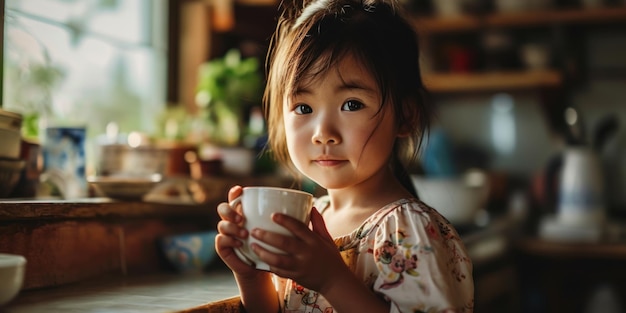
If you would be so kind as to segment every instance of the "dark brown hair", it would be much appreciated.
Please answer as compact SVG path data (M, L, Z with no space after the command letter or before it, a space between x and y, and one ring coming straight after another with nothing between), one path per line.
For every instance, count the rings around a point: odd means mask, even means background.
M410 191L414 191L405 167L416 158L423 137L429 127L433 112L430 102L426 101L426 93L420 74L418 41L416 32L394 2L383 1L339 0L316 0L305 5L296 1L284 7L270 45L267 62L267 84L264 97L264 110L268 125L270 151L278 160L292 167L287 149L282 118L285 100L293 94L302 80L324 74L347 54L353 54L376 80L381 93L382 105L392 105L395 119L401 132L409 135L397 139L391 163L395 174ZM297 5L304 5L300 10Z

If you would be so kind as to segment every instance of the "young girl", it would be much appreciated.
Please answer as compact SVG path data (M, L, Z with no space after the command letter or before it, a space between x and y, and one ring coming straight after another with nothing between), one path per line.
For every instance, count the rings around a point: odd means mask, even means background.
M316 200L310 226L276 213L272 220L293 232L294 238L256 229L247 230L242 227L243 217L225 202L216 209L222 220L218 224L216 248L221 258L233 272L240 291L242 304L247 312L473 312L472 264L456 231L436 210L419 201L404 167L416 154L433 112L425 100L418 62L417 35L393 3L380 0L316 0L303 7L285 8L270 46L265 106L271 150L275 156L326 189L328 194ZM239 259L234 251L248 235L287 252L287 254L275 254L257 245L252 248L270 267L270 272L256 270ZM241 186L234 186L228 194L229 202L241 193Z

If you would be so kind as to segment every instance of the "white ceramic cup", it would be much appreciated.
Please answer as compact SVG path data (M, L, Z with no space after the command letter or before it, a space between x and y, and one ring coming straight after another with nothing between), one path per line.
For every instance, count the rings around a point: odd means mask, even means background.
M230 206L239 210L244 217L244 227L250 231L257 228L285 235L292 235L289 231L271 220L272 213L280 213L288 215L308 224L310 220L310 213L312 208L313 196L309 193L303 191L291 189L272 187L244 187L241 195L230 202ZM285 253L276 248L261 242L251 236L249 236L242 247L235 250L236 254L245 262L258 269L269 271L269 265L260 260L251 248L251 244L256 243L269 250L276 253Z

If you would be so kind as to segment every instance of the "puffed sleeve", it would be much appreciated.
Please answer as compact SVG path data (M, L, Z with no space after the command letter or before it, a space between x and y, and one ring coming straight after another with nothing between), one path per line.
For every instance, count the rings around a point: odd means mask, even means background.
M391 312L473 312L473 291L472 264L458 235L451 225L434 210L422 204L406 204L395 209L380 220L375 234L373 252L375 265L379 273L373 286L374 290L391 303Z

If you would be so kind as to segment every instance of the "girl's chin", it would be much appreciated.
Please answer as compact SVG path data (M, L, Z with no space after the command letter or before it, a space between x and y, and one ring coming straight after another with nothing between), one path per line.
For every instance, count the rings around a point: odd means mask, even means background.
M341 189L346 187L347 185L345 181L346 180L342 180L325 177L324 178L307 176L311 179L311 180L324 189L328 190L329 189Z

